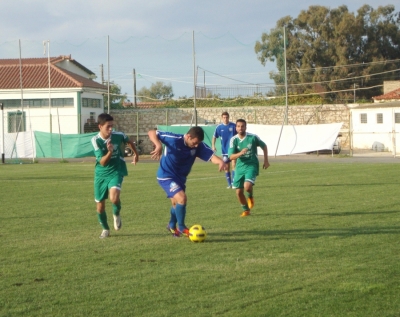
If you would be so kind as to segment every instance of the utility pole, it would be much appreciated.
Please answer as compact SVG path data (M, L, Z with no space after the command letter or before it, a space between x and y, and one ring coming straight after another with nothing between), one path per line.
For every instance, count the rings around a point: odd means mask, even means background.
M103 64L101 64L100 67L101 78L101 82L104 86L104 71Z
M136 73L134 68L133 70L133 93L134 103L134 107L137 107L136 90Z

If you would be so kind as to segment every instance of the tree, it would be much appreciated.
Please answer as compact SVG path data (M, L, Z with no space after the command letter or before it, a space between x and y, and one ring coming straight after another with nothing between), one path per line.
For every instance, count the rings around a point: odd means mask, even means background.
M152 84L150 88L149 89L145 87L141 88L138 92L137 94L137 98L141 101L167 100L169 100L174 96L173 91L171 84L167 85L163 84L164 83L159 81L153 84Z
M122 94L121 91L121 87L113 82L110 82L110 108L115 109L119 109L123 108L123 104L127 99L127 93ZM108 94L104 94L104 108L108 108ZM104 84L107 85L107 82Z
M279 73L269 73L277 86L277 94L283 94L284 74L284 58L283 33L285 28L286 38L286 56L288 89L290 94L300 94L314 92L318 92L325 98L329 97L344 101L352 96L355 85L360 88L365 87L382 86L384 80L400 79L399 72L393 71L400 68L400 64L398 60L400 45L400 13L394 13L394 5L381 6L376 10L366 4L357 11L357 15L348 11L348 7L343 5L335 9L331 9L321 6L310 6L307 11L302 10L296 20L289 16L284 17L278 20L276 27L268 33L263 33L260 40L255 43L255 51L258 58L263 65L268 61L276 62ZM357 93L358 97L368 99L382 93L380 87L362 89ZM341 91L327 95L323 92Z

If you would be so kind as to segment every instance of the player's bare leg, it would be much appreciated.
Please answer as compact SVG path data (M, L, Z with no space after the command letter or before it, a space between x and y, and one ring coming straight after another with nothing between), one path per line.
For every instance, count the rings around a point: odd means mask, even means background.
M243 211L241 215L241 217L244 217L250 215L250 209L248 205L246 197L244 194L244 189L242 188L237 188L236 190L236 194L241 205Z

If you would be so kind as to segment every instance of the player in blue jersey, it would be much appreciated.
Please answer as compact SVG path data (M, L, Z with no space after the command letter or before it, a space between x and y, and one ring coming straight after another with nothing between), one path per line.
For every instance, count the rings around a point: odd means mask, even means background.
M235 123L229 121L229 112L223 112L221 116L222 118L222 123L217 126L214 133L212 140L212 148L215 152L217 150L215 144L217 138L221 138L221 149L222 157L226 165L225 174L227 181L228 185L228 189L232 188L232 184L234 177L235 161L233 160L231 161L228 156L229 142L232 137L237 134L236 127ZM230 161L232 166L232 176L230 170Z
M120 230L122 224L120 214L121 209L120 192L124 176L128 175L126 164L124 158L124 152L125 144L129 144L134 153L132 164L138 163L138 153L134 144L124 133L113 131L113 117L107 113L103 113L98 116L98 121L99 133L93 137L91 141L93 146L96 159L94 183L94 190L98 220L103 229L100 238L106 238L110 236L109 227L105 207L105 200L109 197L112 204L114 223L114 230Z
M148 136L156 148L150 154L153 159L160 160L160 165L157 172L157 179L159 184L166 193L172 204L170 211L170 220L167 226L167 230L177 237L181 235L188 236L189 231L185 224L187 197L185 192L186 186L186 179L194 163L196 158L211 162L218 165L219 171L221 171L225 168L225 164L222 159L215 155L213 150L203 142L204 136L204 130L200 127L196 126L189 129L185 135L153 130L148 131ZM166 146L162 154L162 145Z

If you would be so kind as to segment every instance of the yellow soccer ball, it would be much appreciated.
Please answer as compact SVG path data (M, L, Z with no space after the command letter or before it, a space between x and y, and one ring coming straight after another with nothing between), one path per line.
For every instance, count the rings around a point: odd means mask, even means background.
M206 238L207 234L205 229L202 225L196 224L197 225L193 225L189 230L189 239L193 242L204 242L204 241Z

